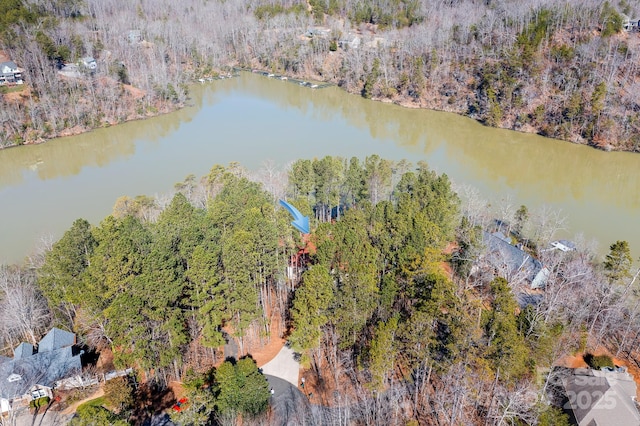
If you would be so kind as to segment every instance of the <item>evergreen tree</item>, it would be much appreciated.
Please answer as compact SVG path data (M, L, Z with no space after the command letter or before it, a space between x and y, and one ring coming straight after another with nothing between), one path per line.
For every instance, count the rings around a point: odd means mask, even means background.
M605 258L604 265L605 274L609 280L610 283L618 283L630 277L631 275L632 258L630 249L627 241L617 241L610 246L610 251Z
M334 299L334 292L333 279L324 265L313 265L302 275L302 283L296 290L291 311L291 315L293 323L293 330L289 338L290 343L294 349L302 353L319 346L322 334L322 329L329 321L327 313Z
M395 336L398 326L398 317L393 317L385 322L382 321L378 323L369 347L368 356L368 369L371 374L371 380L370 387L374 390L383 390L386 383L386 379L393 370L397 354L397 347L395 341Z
M270 395L268 382L264 376L259 372L254 360L250 358L243 358L235 364L227 360L215 371L215 391L216 409L219 415L226 417L241 414L254 416L265 411L268 406Z
M72 321L75 314L75 306L81 304L84 298L83 289L83 276L94 250L98 243L91 232L91 226L85 219L77 219L58 242L54 244L51 251L47 252L43 266L38 272L40 289L56 313L62 315L66 321Z
M495 278L491 284L491 290L492 296L491 309L483 313L483 323L488 346L487 351L487 356L495 369L499 369L502 376L512 380L522 377L530 371L529 353L522 335L518 331L516 316L519 307L513 296L506 280L502 278Z

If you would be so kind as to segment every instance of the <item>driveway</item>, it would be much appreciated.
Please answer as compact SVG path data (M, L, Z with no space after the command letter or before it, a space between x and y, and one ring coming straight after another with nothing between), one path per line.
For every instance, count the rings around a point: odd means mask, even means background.
M285 345L276 356L276 357L266 364L262 366L261 370L263 374L273 376L284 380L297 388L298 385L300 365L298 359L291 348Z
M8 424L18 426L57 426L66 425L73 415L64 415L56 411L48 411L43 414L35 415L32 414L26 409L20 411L15 418L15 424L8 420Z
M308 424L309 414L311 408L307 396L300 391L297 387L287 381L280 378L265 374L271 388L274 392L270 402L272 409L272 417L268 424L279 425L299 425Z

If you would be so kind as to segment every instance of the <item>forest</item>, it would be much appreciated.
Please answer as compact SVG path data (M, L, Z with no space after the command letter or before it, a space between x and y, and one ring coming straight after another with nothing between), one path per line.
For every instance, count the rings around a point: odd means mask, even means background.
M188 176L171 194L119 198L111 215L95 226L78 218L59 241L33 255L26 264L0 268L0 347L9 350L22 341L35 343L52 326L75 331L83 344L99 353L109 351L117 368L134 367L139 381L147 381L162 389L172 380L183 381L191 404L186 410L171 415L175 424L269 424L267 384L250 357L233 364L223 359L222 345L234 341L243 357L275 338L284 337L301 357L303 367L324 402L290 410L288 424L553 425L570 424L558 405L552 367L562 365L567 356L603 353L637 367L639 330L637 277L627 242L614 242L604 260L585 241L578 240L576 251L547 250L563 219L549 210L534 211L506 202L494 208L467 187L454 188L446 175L438 175L425 164L389 161L374 155L364 159L332 157L296 160L284 170L273 167L250 173L238 164L215 165L205 177ZM544 288L533 291L525 276L493 264L485 231L494 232L498 223L549 271ZM78 413L75 425L100 415L107 424L136 424L130 401L122 400L113 412L97 406ZM290 216L277 202L285 198L311 219L311 233L303 236L290 225Z
M143 0L136 2L108 0L4 0L0 6L0 50L24 71L25 89L0 96L0 147L31 143L171 111L189 103L188 85L196 80L230 72L233 67L264 70L280 74L335 83L347 91L376 100L394 102L405 106L437 109L469 116L488 125L534 133L609 150L640 150L640 106L635 95L638 90L640 35L636 24L640 17L638 2L590 0L464 0L456 1L376 0L368 2L349 0L277 0L266 2L251 0L202 1ZM79 64L84 57L96 58L97 68L89 70L80 65L74 78L58 73L65 64Z

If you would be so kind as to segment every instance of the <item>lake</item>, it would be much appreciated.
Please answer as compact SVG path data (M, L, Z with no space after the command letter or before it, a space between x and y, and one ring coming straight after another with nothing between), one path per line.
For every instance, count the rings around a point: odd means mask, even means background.
M627 153L606 153L587 147L522 133L485 127L475 121L449 113L412 109L367 100L334 87L314 90L293 83L242 72L239 77L194 85L191 90L191 106L170 114L96 130L86 134L53 140L44 144L0 150L0 263L19 262L32 251L43 234L59 238L76 218L83 217L95 224L111 212L116 199L120 196L165 193L189 174L205 175L214 164L227 164L236 160L248 169L258 169L268 161L283 166L298 158L322 157L326 155L361 158L373 154L392 160L426 161L435 171L447 173L455 183L472 185L495 206L505 199L516 207L525 204L531 212L546 207L557 210L567 217L567 228L558 236L572 238L577 232L599 241L599 252L606 253L610 244L617 240L628 240L636 259L640 251L640 155Z

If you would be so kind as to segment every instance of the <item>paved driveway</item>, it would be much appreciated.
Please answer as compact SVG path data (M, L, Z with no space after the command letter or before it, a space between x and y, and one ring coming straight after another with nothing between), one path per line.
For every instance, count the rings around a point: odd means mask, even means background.
M287 381L280 378L265 374L270 386L275 391L270 402L272 409L272 417L268 424L277 425L300 425L309 424L309 420L310 404L306 395L301 392L297 387Z
M276 356L276 357L266 364L261 367L263 374L277 377L286 381L296 387L298 386L300 364L295 355L292 349L285 345Z

